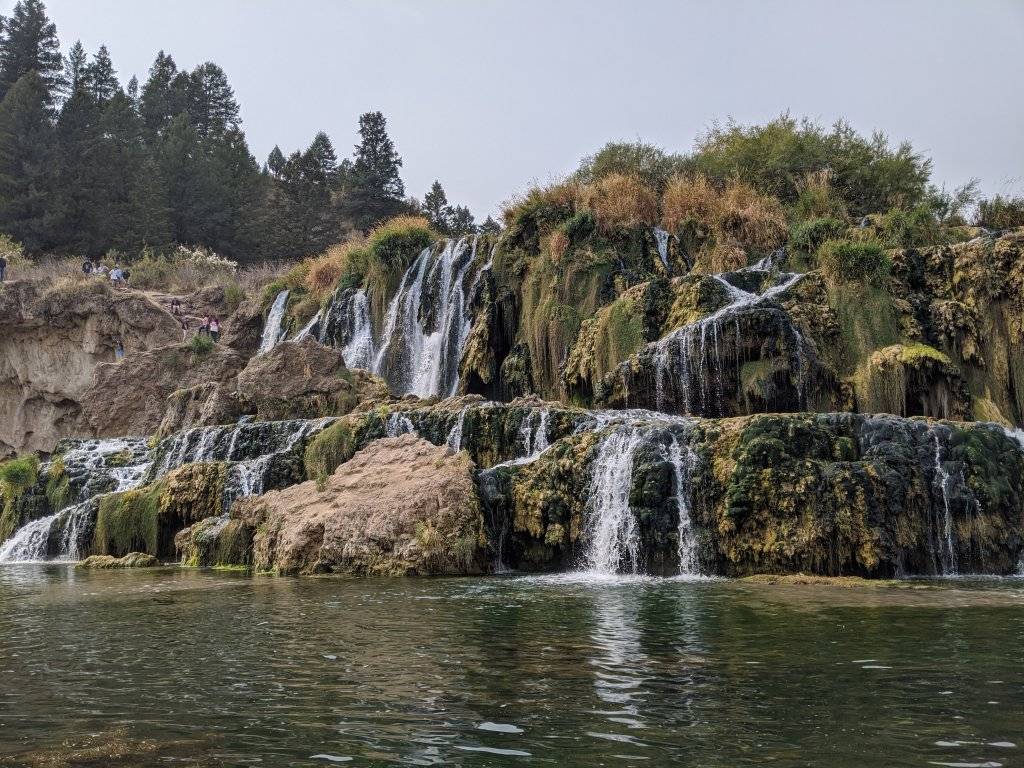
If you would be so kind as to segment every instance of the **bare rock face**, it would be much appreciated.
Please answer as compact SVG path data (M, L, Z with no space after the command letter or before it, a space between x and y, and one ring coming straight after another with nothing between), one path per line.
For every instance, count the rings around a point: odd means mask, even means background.
M101 364L96 368L94 384L83 394L79 431L98 437L125 435L147 435L158 431L167 409L169 397L180 390L212 385L213 391L220 387L230 387L235 377L245 364L244 356L222 345L216 345L207 353L196 353L185 342L131 355L118 362ZM221 406L210 405L207 418L219 423ZM204 402L196 410L203 411Z
M258 419L309 418L348 413L360 402L367 399L386 400L389 392L384 381L366 371L346 368L341 352L323 345L310 337L299 342L280 343L267 353L253 358L238 376L238 395L254 410Z
M212 381L174 391L167 399L167 406L157 432L158 437L162 438L179 431L192 428L228 424L236 421L244 414L244 410L236 392L230 386Z
M264 313L259 301L251 299L242 303L226 320L222 342L247 357L253 356L258 350L260 346L264 321Z
M139 291L113 289L103 279L43 287L28 281L0 284L0 458L19 451L51 451L58 440L76 433L83 395L91 387L97 366L114 361L119 344L127 356L180 340L180 331L173 317Z
M253 564L256 569L301 574L336 572L363 575L427 575L480 573L485 567L483 556L483 521L472 475L474 465L465 452L451 455L445 450L411 434L374 441L335 471L321 490L312 480L238 505L232 514L254 529Z

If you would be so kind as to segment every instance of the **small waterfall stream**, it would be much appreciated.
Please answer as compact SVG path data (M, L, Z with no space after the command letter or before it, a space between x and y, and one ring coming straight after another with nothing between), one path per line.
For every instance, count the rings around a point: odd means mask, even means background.
M266 319L259 349L257 354L263 354L271 350L281 340L284 333L282 323L286 309L289 290L282 290L276 297L269 311Z
M671 269L668 257L668 249L670 234L665 230L658 227L653 227L652 232L655 239L658 255L661 262L667 272L671 273Z

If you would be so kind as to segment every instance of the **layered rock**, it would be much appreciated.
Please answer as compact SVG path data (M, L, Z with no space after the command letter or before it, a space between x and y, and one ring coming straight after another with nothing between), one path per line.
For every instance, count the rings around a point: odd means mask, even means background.
M0 457L19 451L51 451L60 438L81 434L80 417L82 402L99 365L115 361L119 347L127 356L180 340L180 331L173 317L144 295L136 291L111 289L103 279L54 285L46 289L26 281L0 284Z

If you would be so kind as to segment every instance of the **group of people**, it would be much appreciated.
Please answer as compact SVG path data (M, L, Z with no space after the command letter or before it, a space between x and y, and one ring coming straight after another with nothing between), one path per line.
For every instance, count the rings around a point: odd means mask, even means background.
M216 315L208 314L203 318L198 330L198 336L208 336L214 343L218 343L220 332L220 322ZM171 310L172 314L179 318L180 325L183 332L183 340L187 339L189 331L189 318L182 313L180 300L176 297L171 300Z
M94 264L91 260L87 259L83 262L82 269L83 274L87 276L95 275L100 276L108 276L114 286L127 286L130 276L129 271L116 264L112 269L107 267L107 265L101 262Z

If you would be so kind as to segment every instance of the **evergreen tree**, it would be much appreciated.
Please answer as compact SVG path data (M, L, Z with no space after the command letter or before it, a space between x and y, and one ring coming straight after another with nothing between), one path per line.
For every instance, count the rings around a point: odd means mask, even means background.
M82 85L87 63L87 55L80 41L76 41L71 47L64 63L64 80L63 85L66 98L70 98Z
M500 234L501 228L499 225L489 214L479 228L479 234Z
M37 252L52 245L52 214L48 204L55 186L56 172L53 129L50 117L50 90L47 81L36 71L24 75L9 89L0 106L0 230L21 241L28 252Z
M208 62L199 66L189 74L186 87L187 101L187 109L193 126L201 137L221 136L230 130L237 129L241 122L239 115L239 107L223 70L215 64Z
M37 72L44 84L47 107L51 106L55 97L63 88L63 63L55 24L48 19L45 7L41 0L20 0L15 4L11 18L4 20L2 37L0 41L0 100L17 81L26 74L33 71Z
M268 157L267 164L267 168L272 176L279 178L285 168L286 160L279 146L275 145Z
M140 106L140 113L147 129L154 135L160 134L168 128L172 120L185 109L185 95L180 86L179 74L173 58L161 50L149 71L148 79L141 89Z
M386 120L380 111L362 114L359 121L360 143L355 147L354 160L347 181L341 210L358 228L367 231L377 222L400 213L405 209L403 184L399 174L402 161L386 131Z
M137 77L134 74L130 79L126 87L126 94L135 106L136 110L138 110L139 98L139 85Z
M474 218L472 214L466 206L455 206L452 210L451 216L450 233L452 237L461 237L465 235L474 234L477 230Z
M435 180L430 189L424 197L421 209L422 214L428 219L435 230L442 234L449 234L451 230L452 209L448 202L446 195L439 181Z
M101 45L92 62L84 69L82 83L84 87L97 101L104 102L108 101L121 89L108 51L105 45Z

